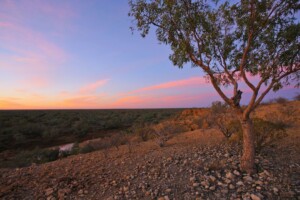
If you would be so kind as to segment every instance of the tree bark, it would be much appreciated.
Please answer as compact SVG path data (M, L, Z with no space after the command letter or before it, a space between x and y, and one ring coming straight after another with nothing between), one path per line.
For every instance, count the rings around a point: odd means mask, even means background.
M254 164L255 154L254 135L252 121L251 117L241 118L241 122L243 134L243 154L241 158L241 170L245 171L250 174L254 173Z

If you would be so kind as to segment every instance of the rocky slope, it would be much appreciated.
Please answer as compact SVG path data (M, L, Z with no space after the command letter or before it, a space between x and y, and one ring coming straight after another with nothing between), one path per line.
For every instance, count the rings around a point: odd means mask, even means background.
M239 169L240 146L236 144L229 144L217 130L199 130L180 134L168 141L166 147L160 148L152 141L141 143L133 148L131 154L126 146L122 146L119 150L111 148L107 154L100 151L82 155L73 156L53 162L37 166L37 165L19 169L0 169L0 199L45 199L49 200L60 199L157 199L161 200L176 199L241 199L245 200L274 199L299 199L300 193L300 148L300 127L288 131L290 135L274 147L265 149L256 159L258 173L252 176L242 173Z

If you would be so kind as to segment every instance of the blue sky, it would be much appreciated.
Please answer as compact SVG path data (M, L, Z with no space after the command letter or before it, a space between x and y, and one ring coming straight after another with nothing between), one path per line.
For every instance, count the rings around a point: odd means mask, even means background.
M141 108L178 107L199 107L211 105L211 101L220 99L212 87L204 81L203 74L199 68L191 68L190 63L182 69L175 68L168 58L170 51L167 46L159 44L152 31L147 38L141 38L138 32L130 32L131 20L128 16L129 7L126 1L111 0L71 1L54 0L50 1L34 0L29 1L25 0L12 1L8 0L0 0L0 109L78 108ZM270 94L268 98L282 95L292 98L298 90L289 88L284 91L274 94ZM247 102L247 93L243 101Z

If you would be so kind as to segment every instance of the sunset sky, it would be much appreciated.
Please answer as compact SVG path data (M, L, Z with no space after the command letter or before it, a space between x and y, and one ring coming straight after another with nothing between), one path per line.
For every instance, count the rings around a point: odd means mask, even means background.
M175 68L168 58L170 51L168 47L158 43L153 33L143 39L136 31L133 35L130 30L131 20L128 16L129 7L126 0L97 0L83 1L75 0L69 1L53 0L49 1L41 0L0 0L0 109L31 109L96 108L151 108L184 107L202 107L210 105L212 101L221 100L212 87L203 77L202 71L198 68L191 68L190 63L182 69ZM280 92L269 94L268 98L280 96L291 98L300 90L290 87ZM246 103L249 96L248 90L244 90L243 102Z

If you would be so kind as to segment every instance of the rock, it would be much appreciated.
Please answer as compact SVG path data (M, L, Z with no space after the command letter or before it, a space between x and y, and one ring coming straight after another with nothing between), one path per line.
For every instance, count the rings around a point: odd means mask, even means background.
M254 194L251 194L250 196L252 200L261 200L261 199L258 195Z
M164 200L170 200L168 196L164 196Z
M172 189L169 188L165 190L165 193L169 194L170 192L171 194Z
M129 187L124 186L123 189L124 192L128 192L129 191Z
M235 177L231 172L227 172L226 174L226 178L233 180Z
M214 186L212 186L208 188L212 191L213 191L217 188Z
M201 185L205 187L209 187L209 182L207 181L203 181L202 180Z
M235 184L238 186L243 186L245 184L241 181L239 181Z
M164 197L160 197L156 200L165 200L165 198Z
M234 188L235 190L235 186L232 184L230 184L229 187L229 189L233 190Z
M248 175L242 178L244 179L244 180L249 183L253 181L252 177Z
M81 195L85 192L81 189L80 189L77 194L80 195Z
M254 184L259 185L263 185L263 182L259 180L254 182L256 183Z
M198 183L193 183L193 187L197 187L201 184Z
M210 175L209 178L213 183L214 181L215 183L216 179L214 176Z
M49 196L54 192L53 188L47 188L45 191L45 195L48 196Z
M55 200L57 199L53 196L49 196L48 195L47 200Z
M228 190L227 189L223 189L222 191L221 189L221 193L226 194L228 193Z
M275 187L273 187L273 191L276 195L279 191L279 189Z
M190 180L190 182L195 182L196 181L196 177L191 177Z
M236 170L234 170L233 173L235 175L240 176L240 172Z

